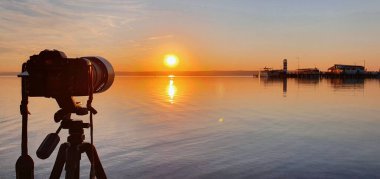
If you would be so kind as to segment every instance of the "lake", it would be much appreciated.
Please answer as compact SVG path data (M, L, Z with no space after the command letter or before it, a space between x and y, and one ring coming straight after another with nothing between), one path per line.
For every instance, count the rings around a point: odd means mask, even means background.
M241 77L117 77L114 84L108 91L95 95L93 105L99 112L94 118L94 142L100 156L101 161L109 178L336 178L380 178L380 80L340 79L301 79L276 80ZM15 178L15 163L20 154L21 117L19 113L20 93L20 79L13 77L0 77L0 165L0 178ZM37 158L35 152L46 135L55 131L59 125L52 119L58 108L55 100L44 98L30 98L29 109L31 113L29 121L29 152L34 161L36 178L48 178L57 154L58 147L49 159L43 160ZM89 162L85 155L81 157L81 178L88 178ZM66 141L67 130L60 131L61 143ZM74 117L88 122L88 116ZM89 130L86 129L86 142L90 139ZM86 97L81 97L76 100L86 103Z

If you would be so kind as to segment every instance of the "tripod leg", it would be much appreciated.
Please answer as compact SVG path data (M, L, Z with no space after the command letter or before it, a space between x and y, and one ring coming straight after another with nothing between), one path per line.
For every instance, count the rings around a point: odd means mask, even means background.
M94 165L95 170L95 174L97 178L98 179L106 179L107 177L104 170L99 158L99 157L96 150L95 146L94 146L89 143L83 143L83 148L87 155L91 163L92 162Z
M53 169L50 176L50 179L59 179L61 175L63 168L64 165L66 160L66 150L69 146L71 144L66 143L62 143L60 147L57 156Z
M77 145L70 144L72 145L67 149L66 158L66 164L65 168L66 172L66 179L79 179L80 169L81 152L79 150Z

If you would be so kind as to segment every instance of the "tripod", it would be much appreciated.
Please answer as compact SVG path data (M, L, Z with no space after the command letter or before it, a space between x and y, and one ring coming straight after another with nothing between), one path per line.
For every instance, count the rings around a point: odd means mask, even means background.
M95 176L99 179L103 179L107 178L94 145L86 142L83 142L85 137L84 132L84 128L89 128L91 124L87 123L83 123L83 121L66 120L61 122L61 128L69 130L69 135L66 143L61 144L58 153L53 169L50 176L51 179L59 179L63 169L64 164L65 166L66 174L66 178L75 179L79 179L81 154L85 152L92 165L91 168L91 173L94 172Z

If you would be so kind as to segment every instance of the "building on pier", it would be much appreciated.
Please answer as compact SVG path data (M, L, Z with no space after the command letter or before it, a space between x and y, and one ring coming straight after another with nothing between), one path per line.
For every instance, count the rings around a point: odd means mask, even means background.
M366 71L364 66L349 65L335 64L335 65L329 68L328 71L329 72L333 74L346 75L351 75L366 74Z

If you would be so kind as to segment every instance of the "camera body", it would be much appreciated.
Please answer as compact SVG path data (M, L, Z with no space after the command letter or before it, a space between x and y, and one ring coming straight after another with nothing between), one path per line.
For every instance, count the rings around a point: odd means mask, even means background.
M37 55L33 55L23 66L23 71L27 71L29 75L28 78L28 82L27 86L28 96L35 97L51 97L55 98L63 96L88 96L91 92L91 88L95 94L106 90L112 85L114 77L114 72L110 63L102 57L91 57L69 58L64 54L66 53L56 50L44 50Z
M26 68L25 70L29 72L27 91L28 89L28 95L32 97L44 96L47 97L70 96L84 96L89 94L90 74L91 62L84 58L67 58L64 52L55 50L51 51L45 50L36 55L32 55L26 63Z

